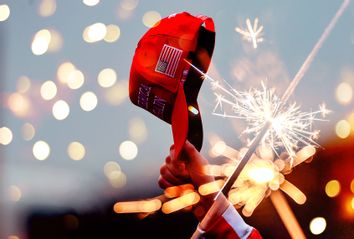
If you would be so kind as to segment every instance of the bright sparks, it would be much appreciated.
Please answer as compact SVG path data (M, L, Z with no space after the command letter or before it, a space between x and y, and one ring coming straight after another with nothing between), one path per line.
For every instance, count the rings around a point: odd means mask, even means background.
M246 41L252 42L253 48L257 48L257 43L261 42L265 39L262 38L263 30L263 26L260 26L258 29L258 18L255 19L252 27L251 22L249 18L247 18L246 21L247 28L246 29L242 29L238 27L235 28L235 31L241 34Z
M278 110L282 103L280 98L275 93L274 89L268 89L262 83L262 90L253 89L243 92L237 91L234 89L227 90L218 83L214 81L212 85L215 91L216 99L216 104L213 111L214 115L231 118L242 119L246 121L248 126L242 133L249 137L250 143L268 121L271 123L270 128L265 136L261 145L269 145L277 155L285 149L288 154L293 157L300 144L305 145L312 145L319 146L315 141L319 135L319 131L311 129L313 121L323 121L325 116L330 111L322 104L317 111L309 112L301 112L299 106L295 103L283 108L274 115Z

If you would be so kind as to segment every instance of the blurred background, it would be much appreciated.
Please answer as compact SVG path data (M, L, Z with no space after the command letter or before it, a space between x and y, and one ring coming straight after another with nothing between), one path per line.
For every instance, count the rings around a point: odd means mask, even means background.
M167 214L157 211L145 217L134 214L116 214L114 204L119 201L153 198L164 193L157 185L160 167L168 153L172 141L171 126L132 104L128 97L128 83L131 60L137 43L142 35L157 21L171 14L184 11L210 16L214 19L216 30L216 46L208 74L217 80L225 80L236 89L247 91L250 87L261 88L261 81L281 94L295 75L342 2L337 0L323 2L319 0L307 1L200 1L162 1L124 0L110 1L88 0L37 0L9 1L0 0L0 210L0 237L10 239L39 238L120 238L124 234L128 238L189 238L198 222L185 210ZM307 238L354 238L354 101L353 97L354 75L354 5L350 4L325 42L291 98L298 103L303 111L315 110L324 102L332 112L324 121L315 121L313 127L321 131L318 141L320 146L311 162L301 164L284 177L306 195L306 202L299 204L285 194L286 201ZM202 154L217 165L219 158L210 153L216 137L235 149L245 146L239 136L246 126L244 122L234 119L226 119L212 114L216 99L208 81L201 88L198 100L203 120L204 138ZM265 238L292 238L272 202L267 196L251 214L243 218L257 228ZM256 17L263 28L256 47L235 29L247 29L246 18L253 23Z

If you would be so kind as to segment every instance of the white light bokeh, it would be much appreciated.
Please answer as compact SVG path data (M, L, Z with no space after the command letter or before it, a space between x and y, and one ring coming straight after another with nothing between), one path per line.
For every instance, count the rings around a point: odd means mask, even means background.
M45 100L49 100L53 99L56 96L57 92L57 88L56 84L52 81L47 81L43 83L40 90L41 97Z
M82 109L82 110L87 111L91 111L95 109L97 105L98 101L97 97L93 92L89 91L82 94L82 96L80 98L80 105Z
M104 41L111 43L115 42L116 41L120 38L121 32L119 26L112 24L110 24L106 26L106 30L107 30L106 34L104 38Z
M110 87L115 84L117 79L117 75L114 69L110 68L106 68L102 70L101 70L98 75L98 83L101 87L106 88Z
M142 21L145 26L149 28L153 27L157 22L161 20L161 16L159 12L155 11L147 11L143 16Z
M7 103L9 108L13 113L15 115L19 117L25 117L29 115L30 113L31 107L31 103L29 99L26 95L18 93L12 93L8 98Z
M37 141L33 146L33 147L32 151L35 158L39 160L46 160L48 157L50 153L50 146L45 141L39 140L41 141Z
M82 0L82 2L86 5L91 7L96 5L100 3L100 0Z
M5 145L6 145L10 144L13 138L13 135L11 130L7 127L1 127L0 130L0 144Z
M83 73L79 70L72 70L68 75L67 81L66 82L69 88L72 89L78 89L84 84L85 78Z
M70 108L67 102L63 100L57 100L59 101L55 102L52 108L52 113L55 119L59 120L63 120L68 117L68 116L70 112Z
M83 159L86 153L86 151L84 145L79 142L75 141L73 142L71 142L68 146L67 151L70 158L75 161L78 161Z
M136 144L133 142L128 140L123 142L119 145L119 153L122 158L126 160L132 160L137 157L138 152L138 148Z
M31 48L34 55L42 55L46 53L49 47L49 46L51 39L51 32L47 29L43 29L39 31L35 34L35 35L32 42Z
M315 235L319 235L319 234L323 233L326 228L327 224L325 219L322 217L317 217L312 219L309 226L311 233Z
M6 4L1 4L0 7L0 22L5 21L9 18L10 14L10 9L8 5Z
M63 84L67 84L69 76L76 70L76 68L74 64L70 62L67 61L60 64L57 70L57 75L59 82L61 82Z
M351 126L348 121L344 120L339 120L335 126L335 129L336 135L340 138L344 139L348 137L350 134L351 130Z
M339 84L336 89L336 98L339 103L345 105L349 104L351 102L353 95L353 90L352 86L348 83L347 82L343 82Z
M100 41L104 39L106 35L107 31L106 25L102 23L94 23L94 24L87 26L84 30L82 35L85 42L90 43L92 43Z

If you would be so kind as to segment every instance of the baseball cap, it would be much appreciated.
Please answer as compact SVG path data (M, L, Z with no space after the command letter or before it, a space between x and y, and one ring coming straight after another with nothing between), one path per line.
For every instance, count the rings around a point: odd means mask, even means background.
M208 70L213 52L215 43L215 30L212 18L201 15L194 16L187 12L180 12L161 19L141 37L135 50L130 70L129 87L129 96L131 101L137 106L146 110L165 122L171 124L173 138L176 155L179 155L187 138L200 152L203 142L203 132L202 121L197 100L198 94L203 81L202 74L193 69L190 64L192 64L204 73Z

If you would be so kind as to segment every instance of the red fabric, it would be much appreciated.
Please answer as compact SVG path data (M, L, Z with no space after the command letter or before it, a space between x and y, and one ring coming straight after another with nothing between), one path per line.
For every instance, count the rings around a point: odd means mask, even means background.
M235 232L235 231L223 217L220 217L213 226L213 227L204 234L204 238L207 239L240 239L239 235ZM260 233L254 228L252 228L252 230L250 234L247 238L248 239L263 239Z
M174 108L172 115L171 123L175 149L176 155L176 157L179 157L186 139L187 137L188 128L188 124L183 123L188 121L188 117L187 104L185 98L185 96L182 83L180 85L178 91Z

